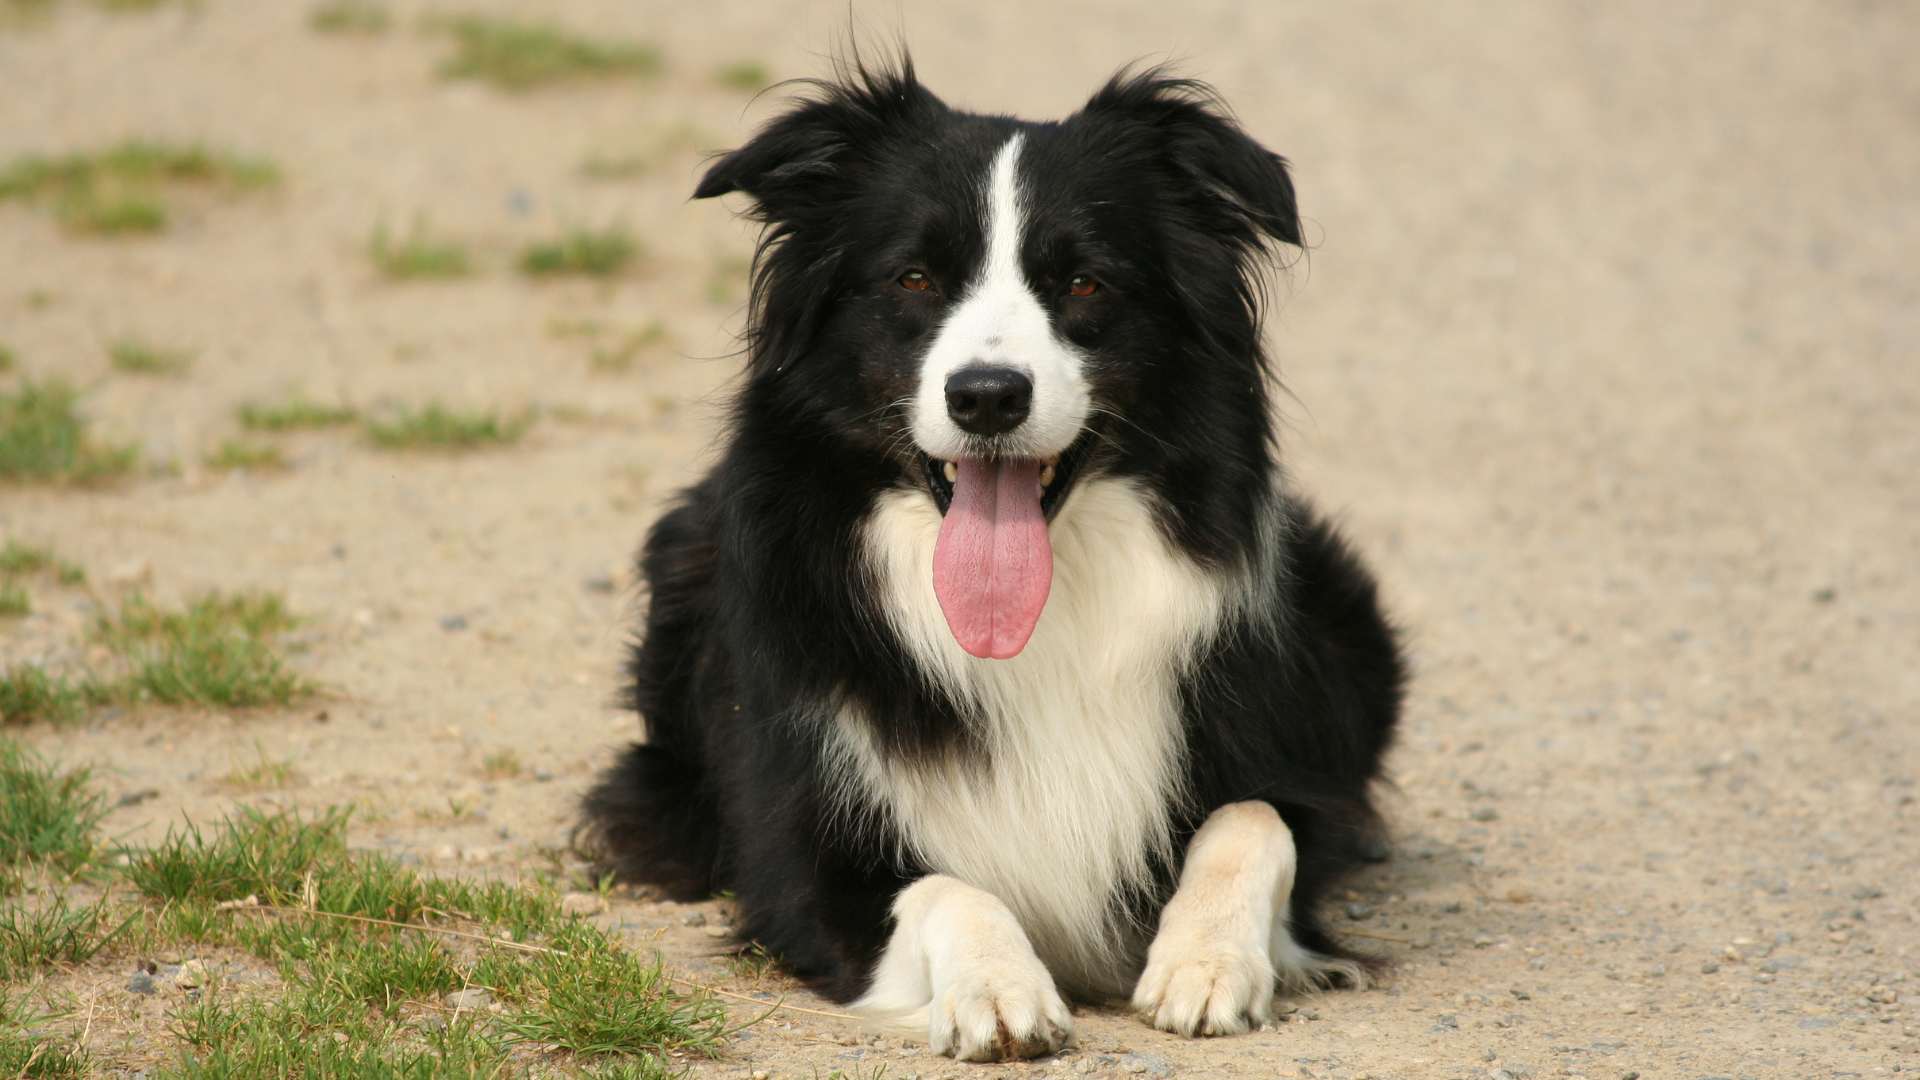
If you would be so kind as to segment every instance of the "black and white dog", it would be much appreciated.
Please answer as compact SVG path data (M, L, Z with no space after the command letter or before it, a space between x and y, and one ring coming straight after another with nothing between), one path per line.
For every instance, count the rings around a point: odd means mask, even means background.
M740 931L840 1001L924 1027L934 1050L967 1059L1036 1055L1060 1047L1072 1024L1061 993L1094 1000L1126 996L1153 1025L1186 1034L1238 1033L1268 1017L1274 992L1360 977L1362 967L1321 928L1315 902L1379 837L1369 791L1397 721L1404 667L1369 576L1333 531L1287 491L1277 458L1259 310L1267 255L1302 238L1286 163L1251 139L1202 85L1157 71L1120 74L1063 122L1030 122L951 109L918 83L906 58L882 69L854 62L707 170L696 198L744 192L764 230L754 270L746 376L734 402L720 462L653 527L642 561L652 597L631 691L646 732L586 798L587 836L610 869L684 899L732 889Z

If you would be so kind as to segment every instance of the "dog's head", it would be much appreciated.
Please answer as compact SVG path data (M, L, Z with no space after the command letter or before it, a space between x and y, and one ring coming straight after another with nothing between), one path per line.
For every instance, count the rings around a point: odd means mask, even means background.
M1203 85L1154 70L1119 74L1065 121L1038 123L952 110L919 84L907 60L895 70L852 65L707 169L695 197L745 192L765 229L756 264L749 330L750 394L818 420L819 433L886 464L880 475L921 488L945 516L935 566L936 589L961 645L983 657L1017 654L1044 604L1051 566L1046 527L1079 478L1098 471L1134 475L1173 505L1200 489L1267 482L1267 383L1259 336L1260 266L1272 243L1300 244L1300 224L1285 161L1247 136ZM1232 547L1208 531L1236 527L1196 512L1169 523L1203 557Z

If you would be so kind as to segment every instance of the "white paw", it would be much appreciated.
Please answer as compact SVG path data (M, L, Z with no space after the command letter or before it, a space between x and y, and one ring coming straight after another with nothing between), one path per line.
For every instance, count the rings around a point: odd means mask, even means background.
M1276 974L1266 955L1256 948L1236 947L1224 942L1195 942L1178 945L1157 940L1149 953L1149 961L1131 999L1134 1009L1156 1028L1185 1036L1237 1034L1271 1019Z
M1071 1016L1048 974L1035 958L992 969L983 966L961 974L936 992L929 1011L929 1044L934 1052L969 1061L987 1061L1037 1057L1059 1050L1071 1033Z

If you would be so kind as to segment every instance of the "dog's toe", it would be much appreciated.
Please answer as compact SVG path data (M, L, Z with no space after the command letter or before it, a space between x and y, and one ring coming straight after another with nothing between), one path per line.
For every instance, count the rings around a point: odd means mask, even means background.
M1071 1017L1063 1001L1042 970L1037 980L1024 973L961 981L937 997L930 1012L929 1042L933 1051L967 1061L992 1061L1037 1057L1059 1050L1071 1033Z
M1158 1029L1188 1036L1212 1036L1242 1033L1270 1018L1275 973L1264 957L1252 954L1223 951L1154 960L1143 975L1133 996L1133 1008Z

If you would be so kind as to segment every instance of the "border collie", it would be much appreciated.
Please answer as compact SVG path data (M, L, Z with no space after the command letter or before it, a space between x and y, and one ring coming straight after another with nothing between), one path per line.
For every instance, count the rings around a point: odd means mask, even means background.
M1064 999L1128 999L1149 1024L1186 1035L1242 1032L1270 1017L1274 992L1360 979L1364 964L1327 935L1315 906L1332 882L1380 841L1370 790L1397 720L1403 660L1369 576L1339 537L1287 489L1278 459L1260 312L1269 257L1302 237L1286 162L1254 141L1204 85L1157 70L1121 71L1068 119L1045 123L958 111L921 86L906 55L879 67L853 59L703 174L695 198L743 193L763 230L754 265L744 374L716 464L652 529L641 561L652 599L630 673L645 732L585 798L586 846L617 874L681 899L733 891L739 930L838 1002L924 1031L933 1050L967 1060L1033 1056L1060 1048L1072 1025Z

